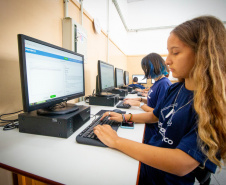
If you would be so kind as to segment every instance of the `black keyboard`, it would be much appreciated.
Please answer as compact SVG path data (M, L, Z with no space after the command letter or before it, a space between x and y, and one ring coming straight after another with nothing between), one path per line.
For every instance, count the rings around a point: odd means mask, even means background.
M131 94L135 94L139 92L135 90L134 90L129 93Z
M108 116L106 117L101 121L100 118L103 116L101 115L96 119L87 127L78 135L77 134L76 140L78 143L90 145L96 146L107 147L107 146L100 141L94 133L93 130L94 127L98 125L108 124L109 125L116 131L118 130L118 128L121 124L122 123L112 120L108 120Z
M132 105L126 104L125 105L123 101L120 101L117 105L116 107L118 108L122 108L129 109L131 106Z

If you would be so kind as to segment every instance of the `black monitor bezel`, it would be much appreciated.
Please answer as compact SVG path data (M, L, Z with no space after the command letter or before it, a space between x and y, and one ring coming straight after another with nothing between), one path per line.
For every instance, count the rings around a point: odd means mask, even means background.
M123 78L123 83L121 84L117 84L117 70L121 70L122 72L122 79L123 77L123 69L117 68L115 68L115 87L120 87L124 86L124 80Z
M56 104L73 99L84 96L85 94L85 83L84 64L84 56L80 54L74 52L55 45L36 39L22 34L18 34L18 48L19 58L20 70L21 86L22 96L23 108L24 112L28 112L33 111L39 109L45 108L56 105ZM82 57L83 65L83 92L71 94L72 95L63 96L59 98L53 99L52 101L39 104L31 106L29 106L29 96L28 92L27 75L26 65L25 48L25 40L27 40L41 44L42 44L49 47L73 54L77 55L81 57Z
M127 85L129 85L129 81L128 80L128 84L126 84L126 76L130 77L129 76L129 72L128 71L124 71L124 84ZM128 75L127 76L127 74L128 74Z
M141 74L140 74L133 74L132 76L132 80L134 77L141 76L145 77L145 75ZM141 83L137 82L140 84L147 84L147 78L145 79L146 81L145 83Z
M108 88L104 89L103 90L102 85L101 79L102 75L101 77L101 72L100 67L101 69L101 63L106 64L104 65L108 65L112 67L113 77L113 81L115 80L114 73L114 66L108 63L104 62L100 60L98 60L98 72L99 86L99 91L101 92L105 92L113 90L115 88L114 83L115 85L115 81L113 84L114 85Z

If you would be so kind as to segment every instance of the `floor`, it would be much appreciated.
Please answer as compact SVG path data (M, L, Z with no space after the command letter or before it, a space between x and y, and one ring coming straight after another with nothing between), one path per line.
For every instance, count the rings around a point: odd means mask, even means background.
M226 167L223 167L221 171L220 172L218 168L216 171L216 173L211 175L211 180L210 185L226 185ZM197 182L195 182L195 185L199 185L199 183Z

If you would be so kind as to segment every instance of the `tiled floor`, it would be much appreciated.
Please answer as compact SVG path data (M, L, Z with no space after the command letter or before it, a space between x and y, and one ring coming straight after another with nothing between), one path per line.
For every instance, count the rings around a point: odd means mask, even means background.
M210 185L226 185L226 167L224 167L220 172L218 168L216 171L216 173L211 175L211 180ZM199 185L198 181L197 183L196 181L195 185Z

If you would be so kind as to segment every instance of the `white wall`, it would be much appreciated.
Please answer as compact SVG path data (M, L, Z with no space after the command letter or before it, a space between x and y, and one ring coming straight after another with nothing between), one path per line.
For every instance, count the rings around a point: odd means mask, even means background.
M185 21L201 15L213 15L226 22L226 0L143 0L127 3L127 0L117 0L123 15L126 21L127 27L130 29L135 29L166 26L177 25ZM166 29L160 29L130 33L132 32L126 32L124 27L114 5L111 0L83 0L84 8L90 13L92 17L98 17L101 23L103 30L107 32L107 1L109 1L110 7L110 37L125 54L130 55L134 55L147 54L152 52L156 52L160 54L167 54L166 44L170 31L174 28Z
M127 11L129 16L128 23L128 27L131 29L135 29L151 27L157 27L166 26L177 25L185 21L201 15L213 15L219 18L223 21L226 21L226 0L157 0L144 0L131 3L128 3ZM166 44L169 34L172 29L159 30L149 31L143 31L136 33L128 33L128 48L126 52L128 55L141 54L147 54L151 52L156 52L160 54L167 54Z
M128 45L127 34L127 33L113 3L112 4L112 0L87 0L83 0L83 6L85 10L87 10L90 15L94 18L98 18L99 21L101 26L102 30L107 33L108 29L108 10L107 12L108 6L108 1L109 1L109 38L124 52ZM127 5L126 0L119 0L124 2L119 3L123 10L122 10L125 15L125 17L127 17L126 12L126 7Z

